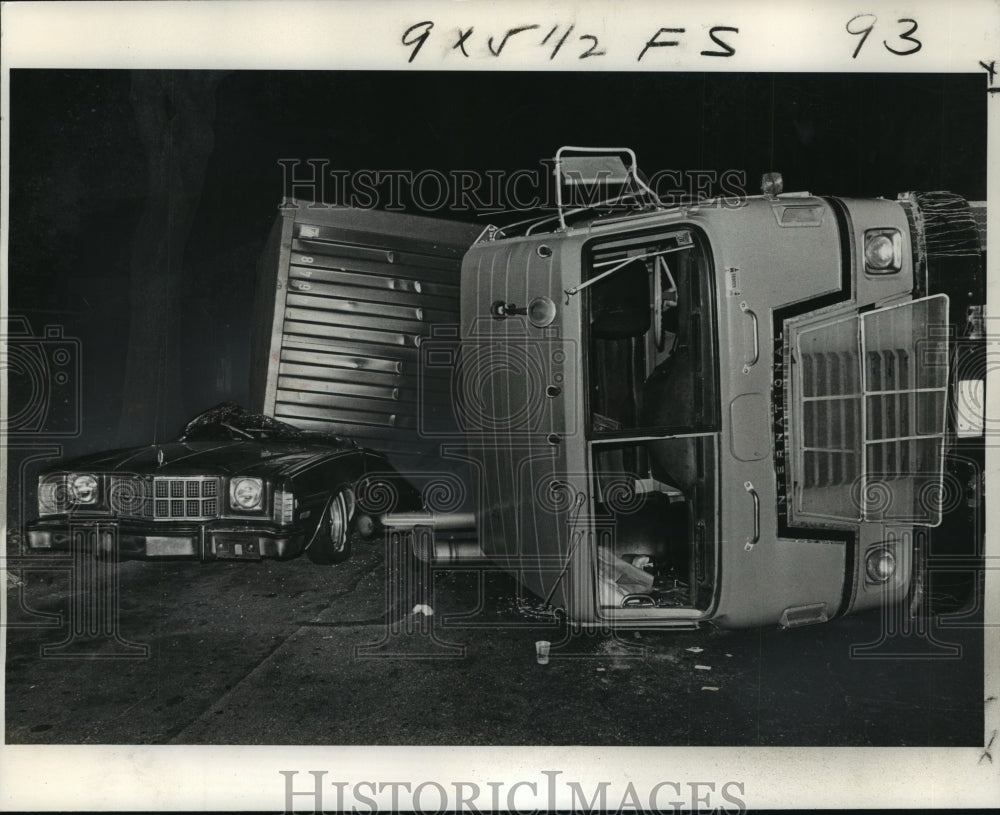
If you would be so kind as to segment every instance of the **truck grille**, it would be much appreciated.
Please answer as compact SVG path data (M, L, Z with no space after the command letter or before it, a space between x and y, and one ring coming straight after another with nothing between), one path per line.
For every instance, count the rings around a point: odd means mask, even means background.
M942 458L948 379L947 297L939 295L805 329L798 335L796 380L802 406L798 431L795 482L797 489L795 507L800 513L825 518L899 521L934 525L940 521Z
M852 316L803 331L798 337L797 357L800 363L796 372L801 403L801 431L798 437L796 508L803 513L828 518L857 518L858 511L851 498L851 488L861 477L861 451L862 405L857 316Z
M914 465L920 467L921 451L925 441L916 437L920 430L917 426L917 416L925 419L936 410L936 401L933 393L919 390L914 383L915 375L910 354L903 350L871 351L867 353L867 468L869 472L908 473Z
M948 298L942 294L862 316L862 340L865 353L864 382L865 404L865 481L860 497L864 518L934 524L940 523L943 469L942 458L948 396L949 358L947 325L948 319Z
M804 453L803 485L807 488L851 484L859 474L860 460L857 443L860 427L860 385L856 351L830 351L803 355L802 362L803 393Z

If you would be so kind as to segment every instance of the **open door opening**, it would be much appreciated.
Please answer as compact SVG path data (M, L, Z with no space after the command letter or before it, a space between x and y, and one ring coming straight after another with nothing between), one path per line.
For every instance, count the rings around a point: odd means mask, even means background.
M593 447L593 468L595 484L595 524L606 533L598 536L598 603L601 608L697 609L704 612L712 603L715 573L715 440L711 434L599 445Z
M696 229L679 227L658 235L614 239L592 247L582 289L587 290L587 390L596 536L599 609L649 609L657 615L680 609L707 611L714 597L718 408L717 364L711 257L705 237Z

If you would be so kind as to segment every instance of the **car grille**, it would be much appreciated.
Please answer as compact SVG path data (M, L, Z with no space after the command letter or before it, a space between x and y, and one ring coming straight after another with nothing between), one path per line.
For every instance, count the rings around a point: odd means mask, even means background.
M185 520L201 520L218 516L219 480L214 477L193 477L177 478L155 477L153 482L154 502L153 500L154 519Z
M141 478L136 476L113 476L109 485L110 507L114 513L120 517L154 520L174 520L183 521L212 519L219 516L219 502L220 478L213 476L166 477Z

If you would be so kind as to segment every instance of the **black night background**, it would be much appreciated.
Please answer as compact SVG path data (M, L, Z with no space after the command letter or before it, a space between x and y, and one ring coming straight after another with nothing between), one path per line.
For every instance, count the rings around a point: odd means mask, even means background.
M982 75L858 75L452 72L342 72L15 70L11 71L10 211L8 314L28 320L36 337L48 326L61 326L63 337L79 339L79 396L52 402L49 424L59 424L58 412L79 412L78 434L49 439L42 428L23 442L55 441L67 455L173 437L187 418L226 399L247 403L255 265L285 190L281 160L324 160L330 170L539 171L561 144L632 146L646 175L659 171L743 171L750 195L758 192L762 172L781 171L787 189L850 196L893 196L904 190L950 189L973 201L985 199L986 94ZM8 365L11 416L50 385ZM19 477L11 456L10 507L16 513ZM451 214L444 209L428 214L476 221L474 212Z

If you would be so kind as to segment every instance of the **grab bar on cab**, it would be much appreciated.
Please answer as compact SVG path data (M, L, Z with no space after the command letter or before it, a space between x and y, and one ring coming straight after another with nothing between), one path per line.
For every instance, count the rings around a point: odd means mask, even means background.
M744 481L744 489L749 493L753 501L754 523L752 536L748 537L744 547L746 551L751 551L755 545L759 542L761 533L760 518L760 501L758 493L750 481Z
M740 310L750 317L752 324L752 352L749 358L745 362L742 371L745 374L749 374L753 366L756 365L759 359L759 350L758 321L756 313L751 309L746 301L740 303Z

